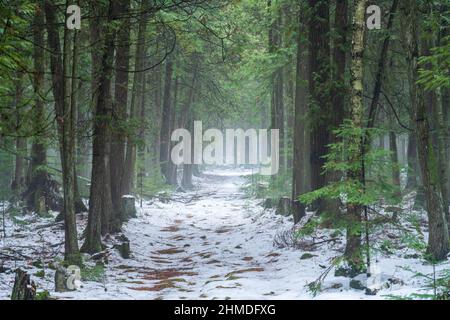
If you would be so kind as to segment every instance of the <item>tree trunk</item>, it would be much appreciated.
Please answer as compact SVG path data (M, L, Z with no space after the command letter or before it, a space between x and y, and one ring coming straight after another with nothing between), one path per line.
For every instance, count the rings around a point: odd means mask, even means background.
M72 69L70 68L71 56L70 34L67 28L64 29L62 60L59 36L56 27L57 23L55 15L56 9L54 5L49 1L45 1L45 12L48 37L48 44L52 54L50 59L52 76L53 92L55 103L55 113L57 118L60 146L64 200L65 236L65 260L71 264L81 264L78 245L75 213L74 196L74 151L75 153L74 138L74 112L71 101L71 82L73 73L77 66L74 64ZM66 1L66 7L70 4Z
M309 90L309 112L312 120L311 127L310 145L311 151L310 155L311 175L311 189L316 190L325 186L325 176L323 173L325 161L324 157L328 151L329 126L330 112L331 110L329 85L330 81L330 45L329 36L330 32L329 17L329 0L309 0L310 16L308 31L309 43L309 72L308 76ZM323 211L324 201L320 199L312 205L319 213Z
M389 133L389 139L390 153L392 168L392 173L391 171L392 177L393 187L395 188L394 195L395 199L395 203L399 203L401 200L401 195L400 172L400 165L398 159L398 152L396 136L395 132L391 131Z
M46 190L49 179L48 173L44 168L47 162L46 147L47 136L45 132L45 106L43 101L45 62L44 49L40 44L44 43L44 31L42 27L45 23L44 10L41 3L36 8L33 32L33 53L34 67L33 84L34 96L33 131L39 132L38 136L32 138L31 155L31 159L28 171L26 198L27 206L33 210L37 211L39 199L46 194ZM36 212L41 215L44 212ZM47 204L50 202L46 199Z
M139 136L138 159L138 169L139 167L138 173L139 183L142 190L143 186L143 180L146 174L145 164L146 136L146 129L147 125L146 116L146 78L144 74L143 81L141 86L140 99L139 113L140 113L139 117L140 119ZM142 193L141 195L141 201L142 199Z
M352 123L355 128L361 128L363 125L364 110L363 105L363 61L364 49L365 27L365 20L366 0L355 0L355 11L352 26L353 33L352 38L350 80L351 85L350 98L350 110ZM362 209L361 205L352 203L347 203L347 225L345 257L352 270L361 271L362 267L361 236L361 217ZM362 137L355 137L349 142L355 145L358 151L354 154L350 155L349 163L356 163L362 161L361 157L363 152ZM364 177L363 168L357 168L348 172L349 178L363 183Z
M125 195L132 193L134 185L136 158L136 142L135 136L132 132L127 138L125 161L124 169L122 177L122 194ZM135 69L138 71L144 69L145 65L146 37L146 33L148 21L148 15L146 13L139 21L137 41L135 56ZM133 79L133 88L129 116L130 123L136 118L140 103L139 101L141 97L140 93L142 90L142 86L144 82L144 72L135 72ZM144 11L147 5L146 1L141 1L141 11Z
M199 63L195 62L194 69L192 75L191 85L190 85L184 106L181 112L182 115L181 126L188 129L191 132L193 132L193 124L194 120L192 115L193 113L191 109L192 104L194 97L194 92L197 84L198 72L198 64ZM191 164L183 164L183 173L181 183L182 187L186 189L192 189L193 187L192 179L193 171L193 167L192 163L193 159L193 147L192 145L191 158ZM199 57L196 55L192 55L192 61L198 61Z
M304 10L300 10L298 21L297 56L296 69L295 92L294 119L295 118L293 138L294 149L293 152L293 168L292 199L293 203L292 207L294 223L298 223L305 214L305 205L299 202L298 197L302 194L308 191L309 187L307 171L309 171L309 157L307 148L308 144L306 138L307 135L305 114L307 114L308 101L307 100L308 93L307 76L308 72L307 49L307 32L304 20L305 17Z
M22 127L21 107L23 91L24 89L22 85L23 75L21 72L18 72L17 77L15 81L15 88L14 101L16 117L16 131L18 136L15 142L16 146L15 163L14 177L11 184L11 188L15 196L15 200L19 200L25 186L25 157L27 153L27 145L26 138L21 137L21 125Z
M171 118L170 127L170 135L174 129L178 126L176 122L177 112L177 102L178 90L179 84L178 86L179 81L178 76L175 80L174 84L173 93L173 100L171 108L171 113L170 120ZM178 182L177 179L177 166L169 159L168 166L168 174L169 178L168 182L171 186L172 185L176 186ZM170 141L169 144L169 157L170 159L170 153L172 148L175 144L174 142Z
M112 207L109 162L109 153L110 132L109 128L111 115L109 110L111 101L110 93L112 69L114 50L115 32L111 30L105 30L105 35L101 55L101 62L99 78L99 84L93 127L93 145L92 168L90 193L88 222L85 233L86 238L82 248L83 252L92 253L102 251L101 236L111 231ZM116 7L113 1L110 1L108 11L108 25L116 19Z
M332 62L332 79L331 86L333 101L333 110L331 118L331 130L328 131L329 135L328 140L331 145L339 142L338 137L331 131L338 129L342 124L345 117L345 100L348 93L345 76L346 68L346 48L348 47L347 38L347 33L349 28L348 23L348 5L347 0L336 1L334 28L332 39L333 43ZM331 227L333 222L340 212L340 200L334 199L324 199L323 204L323 211L328 213L332 219L328 219L328 221L324 221L323 227ZM341 178L341 174L337 171L326 171L325 176L326 183L338 182Z
M169 182L169 166L170 156L169 151L171 130L170 126L171 122L171 109L172 105L171 100L171 85L172 81L173 65L172 58L169 56L166 62L165 75L164 91L163 100L162 121L160 139L161 139L160 150L160 158L161 172L164 176L168 184Z
M408 166L407 181L405 189L409 190L413 190L417 188L417 174L418 170L417 155L417 140L415 132L411 132L408 136L407 158ZM413 121L411 121L412 127L415 125Z
M127 16L130 8L130 0L119 0L120 11L126 16L121 21L121 25L118 31L117 38L117 43L115 67L116 71L115 76L115 94L113 106L113 122L111 138L111 156L110 161L111 191L113 206L113 223L112 228L115 232L121 229L120 212L120 200L122 195L121 182L123 174L123 170L125 161L125 133L123 129L127 116L128 87L129 77L128 73L130 56L130 18Z
M279 129L279 159L280 169L284 170L286 166L285 159L286 159L285 154L286 152L285 147L284 130L285 132L284 105L283 93L284 94L283 68L279 66L273 73L271 77L271 124L270 129ZM269 53L274 54L282 47L282 35L280 31L282 25L282 21L279 10L275 14L277 17L271 24L269 31ZM271 9L271 0L269 0L268 3L269 13Z
M437 156L432 144L430 133L430 121L423 98L423 90L417 84L418 75L419 41L419 19L417 2L413 0L407 0L403 8L406 37L407 60L408 66L408 77L410 89L410 96L412 108L415 116L418 152L418 158L421 172L422 184L425 192L426 204L426 210L428 214L429 230L429 234L427 252L429 258L436 261L445 259L449 251L449 235L447 227L447 223L443 207L439 179L439 173L437 167Z
M160 138L161 130L162 112L161 95L162 87L161 66L157 66L152 73L152 78L154 82L153 89L154 104L154 108L153 112L155 120L153 123L154 127L152 129L153 136L152 145L153 167L155 171L156 169L159 175L160 173Z

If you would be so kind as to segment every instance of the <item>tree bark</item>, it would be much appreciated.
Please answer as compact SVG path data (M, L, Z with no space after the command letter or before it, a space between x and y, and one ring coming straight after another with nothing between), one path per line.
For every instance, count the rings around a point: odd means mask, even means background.
M198 64L199 63L195 62L191 83L186 97L186 101L183 108L181 112L182 115L181 126L188 129L191 132L193 132L193 124L194 120L192 116L193 113L191 109L194 96L195 89L197 84L198 72ZM186 189L192 189L193 187L192 179L193 171L193 167L192 163L193 159L193 146L191 149L191 164L183 164L183 173L181 183L182 187ZM199 57L193 54L192 61L198 61Z
M45 1L45 9L46 23L48 35L48 44L51 51L51 68L53 89L53 93L55 101L55 113L57 118L60 146L60 151L62 167L64 201L65 237L65 260L71 264L81 264L81 259L78 246L75 214L74 189L74 125L74 112L71 102L71 83L73 70L70 68L71 54L70 36L67 28L64 29L62 59L61 56L61 49L59 35L56 27L57 23L55 14L56 10L55 6L49 1ZM70 2L66 1L66 8Z
M309 170L309 155L308 150L306 122L305 115L307 114L308 106L307 98L308 94L307 75L308 75L307 46L307 34L304 11L302 7L298 19L297 54L295 88L295 96L294 115L295 121L294 125L293 142L294 146L293 155L293 168L292 199L293 203L292 207L294 223L298 223L305 214L305 205L298 200L298 197L309 190L308 174Z
M169 161L170 153L169 153L171 129L170 127L171 121L171 109L172 105L171 100L171 87L172 81L173 65L172 58L168 56L168 60L166 61L164 90L163 100L162 121L160 139L161 139L160 150L160 158L161 172L165 178L167 183L169 183Z
M284 98L284 77L283 68L279 67L272 73L271 78L271 122L270 129L279 129L279 158L280 170L282 171L286 168L285 153L286 153L285 146L285 141L284 134L285 136ZM269 33L269 53L274 55L282 46L282 34L280 30L282 26L282 19L279 12L275 12L276 19L271 18L273 21L270 26ZM269 0L268 3L269 12L274 11L271 7L271 0Z
M14 102L16 121L16 131L18 135L15 142L16 151L15 158L15 165L14 176L13 180L11 184L11 188L15 196L15 200L19 200L25 186L25 157L27 153L27 145L26 138L20 136L20 129L22 125L21 106L20 106L24 89L22 84L23 76L23 72L17 72L17 79L14 80L15 85Z
M170 123L170 135L174 129L177 128L177 102L178 94L179 80L177 76L174 81L173 96L173 100L171 108ZM177 179L177 167L169 158L168 166L168 184L176 186L178 182ZM172 148L175 144L174 142L170 141L169 144L169 156L170 158L170 153Z
M42 27L45 24L44 9L41 2L36 7L33 31L33 52L34 68L33 83L34 99L33 128L35 132L39 132L38 135L32 138L31 154L31 160L29 165L26 198L27 206L36 211L39 206L37 205L40 198L45 195L46 187L49 177L47 172L44 168L47 162L46 147L47 134L44 132L45 124L45 106L43 101L45 62L44 50L40 44L44 43L44 31Z
M120 200L122 196L122 179L125 160L125 138L126 134L123 128L127 117L128 86L129 78L129 72L128 74L130 55L130 17L129 19L130 0L119 0L120 11L126 16L121 21L117 36L117 43L115 67L116 71L115 76L115 87L113 108L111 144L111 163L110 167L111 183L111 191L113 206L113 222L112 229L116 231L121 230L120 209Z
M82 251L93 254L102 250L101 236L111 231L112 207L110 179L109 156L110 131L109 128L111 118L110 109L111 98L110 94L112 67L115 45L115 34L114 30L106 29L105 36L101 53L101 62L99 78L99 84L93 124L94 128L91 184L90 190L88 222L85 233L86 237L85 241L82 247ZM109 1L107 26L116 19L117 9L113 1Z
M396 136L395 132L391 131L390 130L389 134L390 157L391 157L392 170L391 175L392 173L392 179L394 190L395 188L394 193L395 203L399 203L401 200L401 195L400 172L400 165L398 159L398 152Z
M132 127L131 131L132 133L128 135L127 140L125 162L122 180L122 194L126 195L132 192L134 185L136 158L136 143L134 135L134 130ZM139 21L137 41L135 57L135 67L138 71L144 69L145 64L146 38L146 33L148 21L148 15L144 14ZM133 88L129 116L130 123L136 118L140 103L139 101L141 97L140 92L141 92L144 79L144 72L135 72L133 79ZM144 11L147 5L146 1L141 1L141 11Z
M418 170L417 155L417 142L416 133L412 132L408 134L407 160L408 164L407 182L405 189L412 190L417 188L417 174ZM414 126L414 122L411 120L412 127Z
M309 0L310 13L310 17L308 25L309 49L309 72L308 76L309 90L309 112L312 120L311 125L310 145L311 185L311 190L316 190L325 186L326 181L323 169L325 162L324 156L327 154L328 150L327 146L329 142L329 124L331 107L329 86L330 80L330 45L329 36L330 32L329 15L329 0ZM312 205L319 213L323 211L324 201L321 198Z
M429 229L429 234L427 250L430 259L436 261L445 259L449 251L449 236L445 214L442 204L442 200L439 179L439 173L437 167L437 155L432 145L430 133L430 121L423 98L423 89L417 85L418 74L419 42L419 18L417 2L413 0L409 0L404 2L404 20L406 36L405 37L406 41L408 72L408 76L410 91L410 101L415 117L418 152L418 157L421 173L422 184L425 192L426 204L426 210L428 215Z
M350 80L351 85L350 96L350 111L352 124L356 128L361 128L363 125L364 110L363 105L363 57L364 53L365 23L366 0L355 0L355 11L352 26L353 33L352 38ZM351 269L361 271L362 267L361 236L361 230L360 226L362 222L361 218L362 206L354 203L347 203L347 225L345 257ZM349 163L354 163L362 161L363 149L363 137L353 137L349 143L357 146L355 154L350 155ZM363 167L348 171L349 178L363 183L364 179Z

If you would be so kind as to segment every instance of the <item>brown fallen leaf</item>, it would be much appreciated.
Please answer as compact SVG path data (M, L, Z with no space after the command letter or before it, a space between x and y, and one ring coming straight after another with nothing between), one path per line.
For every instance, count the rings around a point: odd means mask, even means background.
M159 231L166 232L176 232L180 230L177 226L168 226L170 227L165 227Z
M218 229L215 232L219 234L226 233L230 232L232 229L226 227L222 227Z
M250 268L238 270L231 272L226 275L226 277L229 277L236 274L239 274L251 272L263 272L264 270L264 268L258 267L253 267L255 268Z
M208 264L216 264L221 262L218 260L213 259L205 263Z
M181 249L171 248L169 249L164 249L156 251L155 253L160 254L165 254L163 255L172 254L176 254L184 252L185 251Z
M142 272L143 276L141 277L146 280L161 280L173 278L178 278L182 276L193 276L197 275L197 273L189 271L183 271L172 269L166 269L164 270L154 270L150 272Z
M271 252L273 253L269 253L266 257L276 257L280 256L280 254L275 252Z

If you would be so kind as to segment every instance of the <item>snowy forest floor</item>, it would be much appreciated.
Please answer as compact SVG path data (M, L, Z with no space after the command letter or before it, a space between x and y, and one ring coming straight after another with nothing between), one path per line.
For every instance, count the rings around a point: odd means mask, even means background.
M108 261L104 269L91 271L84 279L82 287L78 291L58 293L54 291L54 270L50 267L57 259L61 260L63 247L63 224L53 224L53 217L43 218L32 215L16 215L13 220L7 217L6 223L7 237L2 239L0 250L0 299L9 299L14 281L14 271L17 266L29 272L36 283L39 291L47 290L53 298L62 299L331 299L384 299L390 296L402 296L414 293L423 293L425 284L422 278L414 277L415 271L431 275L433 268L404 246L390 254L379 252L373 253L373 275L367 282L363 274L356 278L363 284L380 290L374 295L366 295L364 290L350 288L350 278L336 277L332 268L321 285L322 290L314 297L306 285L323 274L332 263L333 258L341 256L345 245L345 237L333 235L327 230L321 230L299 242L296 246L280 248L274 244L274 239L292 230L292 218L276 215L273 209L262 209L261 200L248 197L242 190L248 171L223 169L207 172L200 178L195 179L196 191L175 193L169 201L161 201L157 198L143 202L142 209L137 202L138 217L125 224L124 233L130 240L132 255L131 259L122 259L112 245L114 239L106 239L105 243L109 248L103 259ZM78 215L79 236L87 223L87 214ZM402 232L383 228L382 232L389 232L397 239ZM438 270L448 267L448 263L437 266Z

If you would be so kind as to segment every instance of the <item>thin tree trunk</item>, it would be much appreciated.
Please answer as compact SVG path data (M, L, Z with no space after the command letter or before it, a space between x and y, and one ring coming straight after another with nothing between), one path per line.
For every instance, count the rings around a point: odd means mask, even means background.
M120 11L126 16L121 21L121 25L118 31L117 38L117 43L115 67L115 94L113 106L113 122L111 140L111 161L110 165L111 183L111 191L113 206L113 223L112 228L115 232L121 229L121 224L120 211L122 192L122 179L125 160L125 133L122 129L125 123L127 116L128 86L129 78L129 72L128 74L130 55L130 20L129 16L130 0L119 0Z
M352 60L350 72L351 89L350 94L350 109L352 123L355 128L361 128L363 125L364 110L363 105L363 61L364 49L365 27L365 18L366 0L356 0L352 28L353 31L351 52ZM354 203L347 203L347 224L345 257L351 269L361 271L362 267L361 236L361 230L360 226L362 222L361 216L362 210L362 206ZM362 141L363 137L355 137L349 142L357 146L358 151L354 154L350 155L349 163L362 161L363 149ZM348 171L349 178L362 182L364 181L364 176L363 167Z
M14 104L16 116L16 132L18 132L18 136L15 141L16 147L15 163L14 178L11 185L11 188L15 196L15 199L19 200L25 186L25 157L27 153L27 145L26 138L20 136L20 130L22 125L21 108L21 104L23 92L24 89L22 84L23 78L23 73L18 72L16 81L15 79L15 83Z
M398 152L396 136L395 132L391 131L389 133L389 140L390 154L392 166L392 173L391 171L392 177L393 187L395 188L394 195L395 199L395 203L399 203L401 200L401 195L400 174L400 170L399 166L400 166L398 159ZM396 218L396 216L393 217Z
M132 192L134 185L136 158L136 140L133 134L129 134L127 138L125 161L124 169L122 177L122 195L129 194ZM148 21L148 15L144 14L139 21L136 51L135 56L135 69L139 70L143 70L145 65L146 37L146 33ZM130 122L136 119L137 113L139 110L139 100L141 96L140 94L144 79L144 72L135 72L133 79L133 88L129 116ZM146 1L141 1L141 11L144 11L147 5Z
M407 160L408 166L407 181L405 189L409 190L413 190L417 188L417 172L418 168L417 157L417 142L416 133L412 132L408 134ZM411 121L410 123L414 126L414 123Z
M173 100L171 108L171 113L170 120L171 118L170 127L170 135L172 132L177 126L176 120L177 116L177 107L178 89L178 85L179 81L178 77L177 77L174 82L173 95ZM178 182L177 179L177 166L170 160L169 159L168 166L168 171L169 181L168 181L170 185L174 185L176 186ZM176 144L174 142L170 141L169 144L169 158L172 147Z
M304 10L300 10L298 21L297 56L296 69L294 118L295 118L293 138L294 149L293 152L293 180L292 189L293 211L294 223L298 223L305 214L305 205L299 202L298 197L302 194L308 191L309 187L307 172L309 171L309 156L307 148L308 144L306 138L306 121L305 117L308 109L308 103L307 99L308 93L307 77L308 73L306 23L304 22L305 18Z
M27 206L34 210L39 214L43 213L37 204L39 203L41 196L44 196L47 183L49 177L44 167L47 161L46 146L47 135L44 131L45 125L45 107L43 99L43 94L45 63L44 49L40 44L44 43L44 31L42 27L45 24L44 9L41 2L36 8L33 32L33 52L34 68L33 83L34 99L33 128L35 132L39 132L38 136L32 138L31 155L27 185L26 198Z
M163 100L162 121L160 139L161 139L160 150L160 159L161 171L165 178L167 183L169 183L169 166L170 156L169 152L170 140L171 109L172 105L171 100L171 85L172 81L173 65L172 59L170 56L166 62L165 74L164 93Z
M284 124L284 102L283 95L284 93L283 68L281 67L274 71L271 77L271 85L272 89L271 96L271 122L270 129L279 129L279 162L281 171L285 169L285 158L286 149L285 151ZM279 11L274 14L278 16L271 24L269 30L269 37L268 41L269 53L274 54L282 45L282 35L280 31L282 23ZM268 2L269 13L272 5L271 0L270 0Z
M331 107L329 86L330 80L330 45L329 36L330 32L329 15L329 0L309 0L310 14L308 33L309 41L309 73L308 77L309 89L309 111L312 120L311 127L310 144L311 152L310 156L311 168L311 189L316 190L325 186L326 180L323 173L325 161L324 156L328 153L329 123ZM319 213L323 211L324 207L324 201L320 199L314 203L314 207Z
M193 124L194 120L192 116L193 113L191 109L193 100L194 98L194 94L198 79L198 62L195 62L194 69L192 73L192 78L191 83L186 96L186 101L184 107L181 111L182 118L181 122L181 126L188 129L191 132L193 132ZM193 159L193 145L191 151L191 164L183 164L183 173L181 182L181 186L186 189L192 189L193 187L192 179L193 171L193 167L192 163ZM195 53L192 57L192 61L198 61L199 57Z

